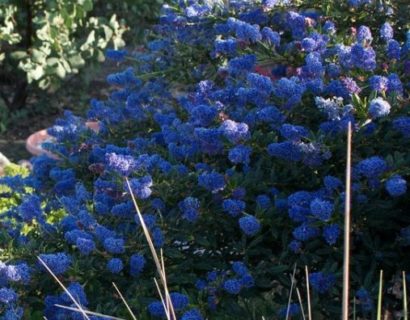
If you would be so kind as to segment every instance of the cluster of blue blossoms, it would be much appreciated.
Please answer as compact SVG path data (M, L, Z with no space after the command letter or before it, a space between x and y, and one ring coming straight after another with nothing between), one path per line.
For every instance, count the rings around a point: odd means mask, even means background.
M114 88L106 100L93 99L85 120L68 112L48 132L55 140L45 146L50 154L33 158L31 176L4 178L0 183L18 191L18 205L0 215L0 224L22 255L10 254L11 264L0 262L0 314L5 320L21 319L32 286L45 297L44 315L49 319L78 319L77 312L56 308L55 303L72 307L72 301L45 283L31 280L45 277L45 271L24 248L32 248L55 274L71 283L67 288L84 308L104 307L108 310L118 310L109 292L112 280L124 288L135 307L148 317L163 318L166 314L152 281L155 269L130 193L134 195L157 250L162 248L174 307L182 320L216 319L227 310L249 318L249 310L241 296L252 296L276 307L280 317L301 312L296 304L284 312L285 301L271 299L288 284L282 273L291 271L294 262L302 262L311 268L310 282L315 294L334 296L341 265L340 249L345 195L345 137L348 124L353 128L352 206L354 252L369 257L394 257L404 271L410 266L410 261L400 253L400 247L410 245L409 219L404 215L410 164L407 146L410 138L410 107L408 91L410 80L410 36L395 35L389 21L376 28L358 25L347 35L318 11L291 10L278 1L238 1L225 8L221 1L179 1L176 6L165 5L153 40L138 53L110 50L106 55L126 69L108 76L107 80ZM357 294L365 313L372 307L371 296L364 289ZM95 302L86 298L87 284L104 295ZM369 1L349 1L352 8L367 5ZM175 83L174 78L190 75L186 83ZM228 307L225 301L238 304L235 308ZM357 274L355 288L362 287Z

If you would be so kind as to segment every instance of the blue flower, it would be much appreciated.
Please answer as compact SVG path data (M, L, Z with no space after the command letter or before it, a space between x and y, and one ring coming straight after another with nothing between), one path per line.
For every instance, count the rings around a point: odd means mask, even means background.
M375 91L379 92L383 92L387 91L388 87L388 80L386 77L382 76L374 75L375 76L371 76L369 79L370 88Z
M363 43L370 43L373 39L371 32L369 27L365 26L360 26L358 30L357 31L357 38L358 42Z
M151 214L143 214L142 217L144 222L148 229L150 229L154 228L155 224L156 224L157 218L155 215ZM139 226L141 225L140 215L135 215L135 221L138 227Z
M323 26L323 30L327 33L330 34L334 34L336 31L336 27L334 23L334 22L327 20Z
M105 155L105 159L107 164L107 169L119 173L120 175L127 176L136 169L136 164L135 160L132 156L113 153L108 153Z
M268 27L264 27L261 32L263 39L264 40L268 42L272 45L277 47L280 45L281 37L279 33L275 31Z
M124 243L124 239L118 238L108 238L104 240L103 245L106 251L113 254L120 254L125 252Z
M328 291L334 286L335 280L336 280L334 275L332 274L326 274L321 272L317 272L315 273L311 273L309 276L309 281L314 290L315 290L322 294L327 292Z
M124 266L122 260L118 258L112 258L107 262L107 266L106 267L111 273L116 274L122 271Z
M214 128L210 129L201 127L194 129L194 134L196 138L197 138L202 150L202 152L211 155L215 155L223 152L223 146L221 139L220 140L221 134L220 130Z
M96 246L95 247L95 242L92 240L84 238L77 238L76 243L76 245L80 252L84 255L88 255L95 250Z
M275 82L274 88L273 92L276 97L285 101L288 101L284 105L284 109L290 109L301 101L302 96L306 89L304 85L298 82L297 78L282 78Z
M294 141L298 141L302 138L306 138L307 137L309 133L307 129L305 127L286 123L281 126L280 130L280 134L287 140Z
M232 198L239 200L243 199L246 195L246 189L242 187L239 187L235 188L232 192Z
M42 218L42 215L41 202L39 197L35 195L32 195L25 198L19 208L19 211L20 215L25 222L32 222L33 218L38 220Z
M261 91L265 94L269 95L273 90L273 87L272 80L268 77L255 73L249 73L247 76L247 80L251 87L255 88L260 91Z
M65 233L64 236L65 240L70 244L75 245L77 241L77 239L81 238L91 240L93 239L91 235L85 231L77 229L75 229Z
M240 281L243 287L247 288L251 288L254 287L255 283L255 281L251 274L244 274L240 279Z
M105 53L105 56L109 59L119 62L124 60L126 55L128 54L127 50L121 50L107 49Z
M139 254L135 253L137 254L133 254L130 259L130 272L132 276L137 277L143 271L146 261L143 255Z
M162 231L159 227L157 227L152 230L152 239L155 247L157 248L161 248L164 244L165 241L163 232Z
M182 294L177 292L173 292L169 294L172 302L172 304L175 310L178 311L182 310L188 306L189 301L188 297L184 294Z
M261 108L257 113L257 118L259 122L272 124L270 125L274 126L279 126L284 120L284 116L279 109L274 106L268 106Z
M393 176L387 180L385 186L388 193L393 197L398 197L405 194L407 191L407 183L405 179L404 179L399 175L395 175Z
M380 29L380 37L385 41L391 40L393 38L394 32L392 26L387 22L385 22Z
M257 25L252 25L248 23L238 20L234 18L229 18L227 23L233 32L234 31L237 37L242 40L251 42L255 42L262 39L262 35L260 33L259 26Z
M51 269L54 274L59 275L65 273L70 266L72 261L71 257L65 253L58 253L54 254L40 254L40 257L47 266Z
M339 225L335 224L331 224L333 225L325 226L323 229L323 235L325 239L326 242L330 245L331 245L335 244L340 234L340 229Z
M394 120L393 121L393 128L401 133L404 137L409 138L410 138L410 117L406 116L401 116L403 117L399 117Z
M83 306L87 306L88 304L87 298L83 288L79 283L75 282L72 282L67 288L67 289L74 298L79 304ZM72 303L71 297L65 292L61 295L61 299L66 303Z
M284 318L288 316L291 317L297 316L301 312L300 307L300 305L296 303L291 303L289 306L281 307L278 312L279 317Z
M311 202L310 207L310 209L313 215L317 218L322 221L326 221L329 220L333 212L334 208L333 204L331 202L317 198L316 198Z
M318 236L319 232L318 228L314 227L304 223L305 224L303 224L296 228L294 230L292 233L295 239L301 241L306 241L317 236Z
M183 214L183 218L190 222L195 222L198 218L198 211L200 207L200 201L196 198L192 197L188 197L179 203L179 207Z
M302 246L302 243L301 242L296 240L293 240L289 243L288 248L294 253L296 253L300 251Z
M223 210L233 217L236 217L240 215L245 209L246 205L244 201L233 199L225 199L222 204Z
M238 143L249 138L249 128L247 124L245 123L239 123L232 120L225 120L221 126L219 128L222 133L230 142L234 143Z
M202 173L198 178L198 184L203 187L209 191L213 192L211 193L216 193L224 189L226 184L225 185L225 180L224 176L220 174L215 172L210 172L212 173Z
M261 227L259 220L253 216L248 215L239 219L239 225L244 234L248 236L253 236L258 233Z
M234 263L233 261L232 267L233 271L239 276L243 276L249 273L248 269L243 262L239 261L235 261Z
M263 194L256 196L256 202L259 207L265 210L269 209L272 205L272 202L269 196L264 194Z
M288 27L291 29L292 35L295 39L302 38L305 32L305 17L296 12L292 11L289 11L286 16L286 21L288 25Z
M137 179L136 178L129 180L130 186L132 191L133 191L137 198L141 199L145 199L149 198L153 191L149 188L152 187L153 183L151 176L144 176L144 177ZM128 192L128 188L126 185L126 189Z
M299 144L298 144L294 142L286 141L284 142L268 144L268 154L271 156L279 158L283 160L292 161L298 161L302 160L303 156L303 154Z
M388 85L387 92L390 93L395 93L400 96L403 94L403 85L401 81L399 76L395 73L391 73L388 77Z
M377 156L375 156L365 159L358 163L356 167L359 173L369 179L377 178L383 173L387 170L387 164L385 160Z
M316 48L316 42L313 38L307 37L308 38L304 38L301 42L302 49L308 52L311 52L315 50Z
M376 54L372 47L365 47L359 44L356 44L352 46L351 51L351 55L350 57L353 64L356 67L366 71L371 71L375 69L376 67Z
M13 289L7 288L0 288L0 302L4 304L8 305L16 301L18 297L16 293Z
M400 43L393 39L392 39L388 41L386 50L387 52L387 57L392 60L400 60L401 50L401 48Z
M187 311L182 315L181 320L202 320L204 319L200 312L196 309L192 309Z
M244 55L230 60L228 64L228 69L231 74L234 75L238 74L245 71L249 71L253 69L256 62L256 56L252 54L248 54L250 55Z
M250 161L250 155L252 151L252 148L247 146L241 145L239 145L229 150L229 154L228 157L231 162L235 164L243 163L244 164L248 164Z
M191 121L195 124L197 125L206 127L212 124L213 120L214 120L218 113L218 110L214 107L207 105L200 105L196 106L190 110Z
M367 313L373 310L373 302L371 297L369 293L366 289L362 288L356 292L356 296L363 311L363 312Z
M326 189L330 191L333 191L338 189L342 187L343 186L342 182L339 178L332 176L325 176L324 179L324 184Z
M236 54L237 46L237 40L235 39L226 39L228 40L217 39L215 42L214 47L215 45L215 53L218 54L222 54L230 56L234 56Z
M24 313L24 309L20 307L9 306L8 309L5 310L4 316L4 320L19 320L23 318Z
M165 309L161 301L154 301L148 305L148 310L151 315L151 316L158 317L165 317L166 315Z
M242 288L242 285L240 281L236 279L229 279L224 282L223 285L224 290L229 293L234 295L239 294Z
M130 67L128 68L122 72L111 74L107 77L107 81L110 85L114 85L126 87L130 87L138 85L142 84L141 83L141 81L135 77L134 70Z

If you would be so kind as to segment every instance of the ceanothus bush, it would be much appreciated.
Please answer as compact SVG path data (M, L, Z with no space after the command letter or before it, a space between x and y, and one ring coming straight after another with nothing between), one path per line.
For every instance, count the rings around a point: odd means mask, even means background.
M165 311L158 298L153 280L155 267L130 195L129 184L157 250L163 250L168 282L177 314L182 319L252 319L285 317L291 282L289 276L296 264L296 278L304 279L304 265L309 267L314 311L319 318L339 317L342 270L346 134L348 122L353 128L352 207L352 288L361 304L361 315L373 312L373 298L377 293L377 272L383 268L386 279L391 279L397 271L409 270L410 260L404 249L410 245L410 218L405 210L410 206L407 185L410 169L409 139L410 135L410 32L406 41L391 21L380 21L380 26L353 25L351 30L339 29L340 20L328 21L321 11L290 8L272 1L231 1L229 8L218 1L179 1L177 5L165 5L153 38L144 49L133 54L111 51L106 55L119 63L119 71L106 78L113 88L106 100L93 99L85 120L68 112L49 131L55 140L45 146L55 157L41 156L32 159L33 169L28 177L2 178L1 184L16 192L16 205L1 213L1 240L14 246L1 252L3 261L0 265L0 311L5 319L20 319L23 311L47 315L47 319L77 319L73 311L56 309L54 304L72 305L35 259L38 254L78 297L84 308L126 317L126 311L114 296L110 282L115 282L141 319L162 318ZM371 2L349 1L352 7L371 6ZM99 130L91 130L85 121L97 121ZM295 316L302 311L292 303L290 313ZM395 308L394 298L388 307Z

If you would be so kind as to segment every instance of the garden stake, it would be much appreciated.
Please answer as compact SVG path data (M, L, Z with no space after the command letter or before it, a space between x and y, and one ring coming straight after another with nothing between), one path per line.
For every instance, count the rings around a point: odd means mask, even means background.
M168 288L167 287L167 283L165 275L165 271L163 269L153 243L148 229L141 213L130 184L128 178L125 178L127 185L129 191L140 222L145 236L147 241L152 255L158 272L159 273L161 282L164 288L165 296L166 303L169 308L170 314L172 315L172 319L175 320L176 318L175 312L173 307Z
M380 270L379 290L378 297L377 315L377 320L381 320L382 318L382 300L383 282L383 270Z
M39 256L37 257L40 262L52 276L63 289L65 292L74 303L83 315L85 319L90 320L86 313L83 309L81 305L77 302L73 296L67 289L64 285L53 272L42 259Z
M121 292L117 286L113 281L112 284L117 292L121 299L125 305L133 320L137 320L136 316L133 313L130 307L127 302L123 296Z
M125 320L125 319L107 315L96 312L93 312L88 310L84 310L85 313L91 315L101 317L105 319L120 320ZM81 310L76 308L62 305L58 304L55 304L55 306L60 308L76 312L82 312Z
M305 270L306 284L307 295L308 313L308 320L312 320L311 302L310 297L309 273L308 268L309 267L305 266Z
M297 286L296 289L298 299L301 309L303 320L306 320L305 313L303 305L301 296L300 291Z
M296 270L296 265L297 267L296 263L294 266L293 273L291 279L291 286L289 296L286 315L286 320L290 319L289 318L290 307L292 294L294 285L295 276Z
M407 293L406 276L405 271L402 272L403 290L403 308L404 320L408 320L408 315L407 298Z
M342 315L342 320L348 320L349 314L349 289L350 267L350 230L351 228L350 223L350 196L351 174L351 141L352 133L351 122L349 122L348 125L347 139L346 170L346 181L345 204L345 210L344 233L344 257L343 280L343 292Z
M158 282L156 278L153 278L154 283L155 283L158 294L159 294L162 305L164 308L166 314L166 318L169 320L171 318L169 312L169 308L167 307L167 303L165 301L162 293Z

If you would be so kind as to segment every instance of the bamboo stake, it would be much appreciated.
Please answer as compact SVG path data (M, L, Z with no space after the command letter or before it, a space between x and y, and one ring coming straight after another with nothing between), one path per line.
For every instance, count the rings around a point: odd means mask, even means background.
M346 178L345 207L344 232L344 256L343 279L343 291L342 314L342 320L348 320L349 314L349 290L350 268L350 242L351 220L351 209L350 205L351 191L351 156L352 132L351 121L348 124L347 140L346 169Z

